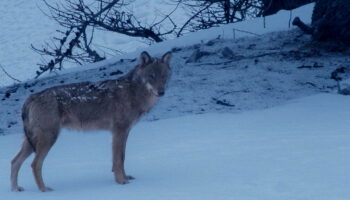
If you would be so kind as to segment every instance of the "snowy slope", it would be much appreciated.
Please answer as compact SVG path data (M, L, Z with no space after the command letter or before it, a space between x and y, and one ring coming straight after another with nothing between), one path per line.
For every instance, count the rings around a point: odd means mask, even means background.
M4 1L0 1L0 47L2 50L0 53L0 63L6 70L10 74L21 80L27 80L35 77L35 72L38 68L36 64L41 62L43 58L35 52L31 50L30 45L32 44L37 47L41 47L45 42L51 42L50 39L54 36L61 36L55 32L59 27L54 21L49 19L42 11L48 12L42 0L26 0ZM132 52L138 48L147 46L144 40L136 38L132 38L118 34L96 31L95 39L97 45L93 47L99 50L103 50L113 54L105 56L110 58L117 54L115 51L108 51L108 48L118 50L123 53L128 52ZM174 4L169 4L168 0L139 0L135 1L133 9L136 15L142 22L149 23L156 19L160 18L161 13L174 9ZM0 86L9 85L14 81L7 77L4 72L0 69ZM183 14L174 15L174 20L180 23L185 19ZM74 63L68 68L76 66ZM181 13L180 9L177 13ZM22 73L24 71L27 73Z
M110 134L102 132L83 133L64 130L57 143L49 154L43 169L47 184L56 190L50 193L42 193L37 190L31 171L30 164L31 156L24 165L20 175L20 184L27 190L22 193L14 193L9 191L9 160L17 153L22 136L17 134L1 137L0 144L2 148L0 152L0 199L24 199L28 200L35 199L78 199L90 200L97 199L142 199L146 200L169 199L197 200L225 199L254 200L258 199L281 200L307 199L312 200L350 200L350 192L348 187L350 183L349 166L350 151L349 118L350 97L337 95L322 94L291 101L284 105L265 110L245 112L238 114L209 114L183 117L153 122L141 122L132 130L127 149L126 162L126 171L137 178L128 185L118 185L114 183L111 168Z
M49 39L49 36L54 34L55 30L55 24L42 13L40 11L37 6L36 2L42 2L37 0L17 0L13 1L0 1L0 50L1 48L0 57L0 64L12 75L21 80L25 80L34 76L36 65L41 60L40 56L30 49L30 44L41 45L43 41ZM4 72L0 69L0 86L12 84L14 81L7 77Z
M242 38L238 40L213 40L209 42L181 48L173 49L173 58L171 63L172 77L165 95L154 109L145 116L144 120L155 120L181 116L191 114L197 114L211 112L240 112L248 110L266 108L282 104L291 99L297 98L322 92L336 92L336 82L331 79L331 73L338 68L346 67L345 78L350 76L348 65L349 61L349 56L343 53L329 52L310 42L309 36L304 36L297 30L292 31L278 32L266 34L261 36ZM53 77L49 77L6 88L0 88L0 134L22 133L22 127L20 115L23 101L31 94L52 86L85 81L97 81L109 79L115 79L126 73L135 66L138 61L134 60L117 60L117 62L104 65L99 64L94 68L84 71L77 71ZM194 61L190 60L200 51L206 55Z
M59 74L63 74L80 71L84 71L88 69L92 69L103 66L112 64L117 62L121 59L135 59L143 51L147 51L153 54L161 54L173 48L181 48L207 42L218 38L226 40L240 40L240 38L261 36L267 33L282 31L292 30L294 27L290 25L290 20L297 16L298 16L306 23L311 23L311 17L314 4L312 3L296 9L292 11L288 11L280 10L277 14L265 17L266 18L257 18L236 23L223 25L216 27L187 34L179 38L171 39L158 43L153 44L149 46L141 45L131 51L127 51L128 53L111 57L111 58L97 63L87 64L82 67L70 67L67 69L57 72ZM125 42L133 46L135 41L133 40ZM56 74L46 74L46 77L51 76Z
M0 88L0 136L0 168L0 200L33 199L106 199L189 199L290 200L300 199L315 200L350 200L348 167L350 162L349 132L350 102L347 96L335 95L336 83L330 77L331 73L338 68L345 67L344 77L350 77L349 57L346 53L331 52L311 42L309 37L296 30L287 31L290 12L282 12L266 19L266 28L263 27L263 18L215 28L144 48L98 63L64 71L59 76L47 76L40 79ZM119 78L137 64L135 59L143 49L157 56L172 48L173 54L172 66L173 76L165 95L154 109L132 130L127 149L126 171L137 178L128 185L118 185L114 182L111 170L110 133L92 131L88 133L64 130L44 163L44 176L47 184L56 190L50 193L40 193L36 187L30 167L31 157L25 163L20 174L20 185L25 187L26 191L22 193L10 192L9 184L10 162L19 149L23 134L20 113L22 103L30 94L57 85L85 81L96 81ZM0 12L1 19L7 16L9 23L0 23L2 45L12 53L2 51L0 63L6 66L19 65L31 66L38 61L28 50L18 55L16 51L31 43L20 33L34 25L29 17L19 16L27 26L12 34L18 39L11 41L8 36L17 29L10 25L10 16ZM23 1L0 1L0 9L11 11L12 5L30 12L36 9L33 5L33 0ZM312 4L291 12L309 22ZM159 0L152 0L141 14L147 15ZM30 38L41 40L44 34L39 27ZM135 41L124 41L125 49L136 48ZM22 75L30 78L28 67ZM111 43L111 37L106 37L104 42ZM195 58L198 53L205 55Z
M30 45L33 44L39 48L45 42L50 42L50 38L56 35L57 25L43 14L40 10L45 10L45 7L41 1L33 0L18 0L14 1L0 1L0 46L2 50L0 53L0 63L8 73L23 81L33 78L38 68L36 64L41 62L42 57L30 49ZM140 52L145 49L155 54L161 53L176 46L190 45L216 38L219 34L222 38L233 39L233 29L236 29L235 34L236 39L243 36L252 36L239 30L251 32L255 34L263 34L268 32L285 30L289 29L290 12L284 11L280 11L277 15L266 17L264 26L264 19L260 18L239 23L226 25L195 33L188 34L187 36L174 40L170 40L163 43L152 45L149 49L143 40L112 33L104 32L96 32L95 39L97 44L95 48L109 52L106 56L111 59L100 63L97 65L104 65L107 63L113 63L121 58L126 58L135 57ZM150 23L160 17L162 13L166 13L173 9L175 5L163 0L139 0L135 2L134 12L145 22ZM292 12L292 17L299 16L307 23L310 23L313 4L311 4L297 9ZM14 82L0 69L0 86L10 85ZM175 13L173 18L178 24L182 24L186 17L181 9ZM108 51L108 48L119 50L124 54L121 55L113 51ZM70 68L77 66L73 64L65 67Z

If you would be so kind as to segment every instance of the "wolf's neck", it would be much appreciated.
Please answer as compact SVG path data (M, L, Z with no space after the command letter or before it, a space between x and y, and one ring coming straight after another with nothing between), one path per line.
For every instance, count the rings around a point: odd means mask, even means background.
M132 97L130 98L134 99L131 101L134 102L134 106L140 109L140 111L144 112L148 112L157 102L158 101L158 97L151 92L146 86L146 84L138 82L135 82L130 85L130 86Z

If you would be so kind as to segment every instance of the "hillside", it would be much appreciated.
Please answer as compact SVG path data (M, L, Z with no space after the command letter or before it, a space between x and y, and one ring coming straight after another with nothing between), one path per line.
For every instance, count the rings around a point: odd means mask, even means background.
M20 80L24 81L31 79L35 76L35 72L38 68L37 64L48 58L43 57L31 49L32 44L38 48L42 47L45 43L51 43L53 37L61 37L61 35L55 31L64 29L58 26L56 22L44 14L48 12L47 8L42 0L17 0L15 1L0 1L0 46L2 50L0 57L0 64L4 67L6 71ZM145 40L138 38L134 38L119 34L96 30L95 31L94 43L93 48L100 52L106 52L104 54L108 59L121 54L135 51L139 48L148 46ZM170 3L172 0L139 0L133 2L132 8L136 16L141 21L145 23L151 23L162 16L160 11L166 11L174 9L174 5ZM13 80L8 77L1 69L0 71L0 87L12 84ZM180 23L186 19L180 8L173 17L173 20ZM66 67L70 68L78 65L74 63L69 63ZM26 73L21 72L26 71Z
M180 48L173 48L172 72L172 78L166 93L159 103L144 119L149 120L154 120L193 114L229 112L237 112L255 109L262 109L282 104L289 100L322 92L331 93L336 91L336 82L331 79L331 73L338 68L348 67L349 59L347 53L331 52L311 42L309 37L303 35L297 30L270 33L259 36L242 38L234 40L222 39L215 39L208 42ZM86 81L97 81L117 78L126 73L135 66L138 61L134 59L122 59L107 65L100 65L96 68L91 68L85 71L79 71L41 79L0 89L1 102L0 109L0 126L2 134L8 134L21 132L20 112L22 103L29 94L57 85ZM345 78L349 74L344 74Z
M113 199L176 200L233 200L255 200L259 199L278 200L294 200L298 199L317 200L350 200L349 182L350 146L349 124L350 112L350 97L337 94L337 82L331 78L334 71L338 71L340 76L350 84L350 52L340 52L336 45L311 43L310 37L288 26L290 16L299 16L309 23L313 4L289 12L282 11L272 16L218 27L189 34L183 37L144 47L135 45L138 41L108 36L99 38L105 42L118 41L131 53L116 56L101 62L85 65L80 68L71 68L18 84L1 79L0 84L9 85L0 89L0 198L4 200L37 199L60 200L74 199L79 200ZM169 50L173 51L173 58L171 62L172 76L165 94L157 105L133 127L127 144L126 161L126 172L137 178L126 185L116 185L111 170L111 135L105 131L89 131L85 132L63 129L56 143L48 155L43 167L44 181L55 191L42 193L38 190L33 177L31 166L33 155L25 161L19 175L19 185L25 188L25 192L10 192L10 163L18 151L23 137L21 114L22 104L29 95L57 85L88 81L95 82L119 78L129 72L138 62L139 53L145 50L153 56L159 56ZM27 44L25 27L34 33L30 35L34 42L42 41L46 32L40 32L41 28L33 22L16 27L10 23L13 16L18 15L18 19L26 20L22 14L35 13L28 20L40 17L33 7L34 0L1 3L0 16L5 16L7 23L0 25L5 31L0 40L9 51L1 58L15 65L29 64L28 68L15 68L15 72L21 73L25 79L30 78L36 59L22 45ZM151 8L161 0L150 0L148 5L138 2L146 19L152 12ZM19 6L17 13L10 13L11 6ZM12 35L18 39L12 42Z
M60 29L56 23L48 18L42 11L47 11L43 1L39 0L17 0L15 1L0 1L0 18L2 23L0 23L0 47L3 49L0 55L0 65L10 74L20 80L25 81L34 78L35 72L38 68L37 64L47 59L38 54L31 49L31 44L39 48L46 42L51 42L50 38L62 36L55 31ZM107 61L120 58L124 58L134 53L146 49L152 53L156 52L160 54L157 50L166 51L165 46L192 45L204 41L209 40L221 35L221 38L232 39L233 35L232 30L234 29L246 31L256 34L261 34L273 31L277 31L290 29L290 17L298 16L307 23L311 23L311 11L314 5L310 4L300 8L296 9L291 13L286 11L280 11L278 14L264 18L258 18L237 23L224 25L206 30L204 30L189 34L175 40L169 40L149 46L141 39L108 32L95 30L95 43L94 48L99 51L101 50L106 51ZM174 9L174 4L169 2L173 0L139 0L134 2L132 8L141 21L150 24L163 15L161 13ZM183 22L187 20L187 15L183 13L183 9L179 9L174 13L173 20L180 26ZM16 83L0 69L0 87L10 85ZM237 38L243 36L252 35L246 32L236 31L235 36ZM73 63L67 63L63 68L68 69L78 66ZM86 68L86 64L80 68Z

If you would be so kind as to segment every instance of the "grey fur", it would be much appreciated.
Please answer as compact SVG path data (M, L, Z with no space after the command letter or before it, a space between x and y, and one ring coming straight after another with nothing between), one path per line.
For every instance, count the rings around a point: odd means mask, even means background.
M169 52L163 55L160 59L151 57L147 52L142 52L140 56L140 64L136 66L133 70L126 75L116 80L108 80L95 83L85 82L53 87L32 95L26 100L23 106L22 115L26 138L24 140L21 150L12 161L11 174L11 186L13 191L23 191L23 188L18 186L17 182L18 172L23 162L32 152L36 153L32 166L35 179L38 186L41 191L48 191L53 190L44 184L41 171L43 162L47 154L55 142L59 134L61 128L66 127L75 129L86 130L94 129L111 131L113 135L112 150L113 148L113 170L116 182L122 184L128 183L133 177L125 175L124 165L126 141L130 130L143 114L147 112L155 105L159 98L164 94L165 88L170 76L170 65L171 53Z

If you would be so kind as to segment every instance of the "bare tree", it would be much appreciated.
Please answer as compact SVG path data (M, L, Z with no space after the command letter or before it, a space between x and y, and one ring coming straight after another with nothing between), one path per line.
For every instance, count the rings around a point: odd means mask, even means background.
M53 38L52 43L47 43L41 48L31 47L40 54L52 57L50 61L39 64L39 69L36 78L46 71L61 70L65 61L72 61L81 64L87 62L97 62L106 58L95 50L93 50L91 45L94 39L94 30L105 30L133 37L145 38L152 42L159 42L163 41L165 36L171 34L175 31L176 26L170 17L171 13L163 16L163 18L149 25L141 22L135 16L127 7L131 2L126 0L91 0L86 4L87 0L64 0L53 3L43 0L49 11L47 15L58 23L66 31L57 31L62 34L62 38ZM163 23L171 24L172 28L164 28Z
M190 31L190 32L208 28L222 24L232 23L236 22L241 21L249 17L253 17L258 16L261 12L261 7L262 5L261 0L173 0L178 3L181 3L185 9L189 14L189 18L182 26L177 32L177 36L181 35L186 31Z

